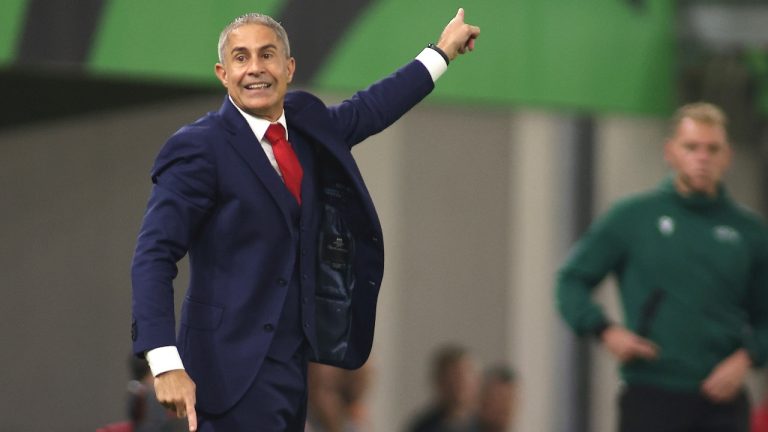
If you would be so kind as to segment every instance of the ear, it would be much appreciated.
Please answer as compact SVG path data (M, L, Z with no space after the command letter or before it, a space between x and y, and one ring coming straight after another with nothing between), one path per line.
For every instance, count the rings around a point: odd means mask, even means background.
M288 83L291 83L292 81L295 70L296 65L294 57L290 57L288 60L287 64L288 74Z
M227 73L225 67L220 63L216 63L215 68L215 73L217 77L225 88L227 88Z

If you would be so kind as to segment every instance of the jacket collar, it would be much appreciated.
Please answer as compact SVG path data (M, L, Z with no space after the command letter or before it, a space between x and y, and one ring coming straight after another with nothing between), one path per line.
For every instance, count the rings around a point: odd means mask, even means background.
M301 134L310 145L318 145L336 159L347 172L360 198L365 205L365 209L375 226L380 227L373 202L362 179L362 176L346 143L339 141L338 132L320 101L313 96L303 92L290 92L286 95L284 110L288 129L293 133ZM281 198L279 191L283 186L282 181L272 168L266 156L254 142L254 136L246 121L226 95L219 113L230 136L230 142L249 165L256 175L265 185L285 216L286 221L290 221L290 214L287 204ZM314 107L323 107L323 109L311 109ZM319 165L316 170L322 170Z
M730 200L729 196L722 182L717 187L717 194L713 197L703 193L692 193L686 196L681 194L677 189L675 185L675 178L674 174L666 177L661 183L659 188L663 193L668 195L686 207L697 209L704 209L717 208L727 204Z
M218 113L228 134L228 142L245 161L255 175L265 186L275 203L280 209L287 223L291 228L290 203L286 200L285 187L279 175L275 171L246 120L226 95L226 97Z

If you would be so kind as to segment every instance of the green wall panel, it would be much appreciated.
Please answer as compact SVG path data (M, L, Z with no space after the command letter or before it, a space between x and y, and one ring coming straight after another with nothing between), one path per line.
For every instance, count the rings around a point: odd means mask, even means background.
M448 0L381 0L370 8L348 35L315 83L322 88L351 91L364 86L411 58L428 42L436 40L444 25L462 4L466 9L467 22L479 25L482 30L476 51L452 64L450 72L442 77L432 99L490 104L520 104L597 111L621 111L658 114L668 112L673 102L674 66L673 3L665 0L650 0L646 10L637 11L619 0L553 0L541 1L519 0L472 2Z
M3 0L0 6L0 64L10 63L16 55L16 45L22 29L27 4L27 0Z
M442 29L460 5L466 8L468 22L481 26L482 32L476 51L457 60L440 82L431 100L475 104L540 106L576 110L666 114L674 101L674 3L666 0L648 0L646 9L635 10L622 0L491 0L472 2L464 0L376 0L351 26L312 84L318 89L349 92L362 88L411 59L429 42L437 40ZM88 67L90 72L202 83L216 85L213 69L218 32L235 16L254 9L269 14L278 13L281 0L248 1L244 0L211 1L207 0L111 0L105 9L102 25L97 35ZM316 17L332 25L330 17ZM297 67L301 69L302 59L297 58Z
M88 69L96 73L140 75L153 78L215 84L214 65L217 61L216 48L220 31L235 17L247 12L274 13L281 0L216 0L111 0L105 11L102 25L94 45Z

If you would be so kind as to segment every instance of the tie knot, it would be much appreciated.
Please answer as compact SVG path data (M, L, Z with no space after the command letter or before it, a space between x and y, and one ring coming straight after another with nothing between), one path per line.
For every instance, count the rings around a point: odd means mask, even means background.
M278 141L285 140L285 131L281 123L271 123L268 128L265 135L266 139L272 144L276 144Z

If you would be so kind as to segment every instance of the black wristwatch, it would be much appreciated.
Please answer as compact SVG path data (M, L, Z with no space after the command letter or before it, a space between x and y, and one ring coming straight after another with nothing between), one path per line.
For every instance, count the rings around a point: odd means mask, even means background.
M450 62L449 58L445 52L435 44L430 42L427 46L427 47L432 49L442 56L446 63L447 66Z

